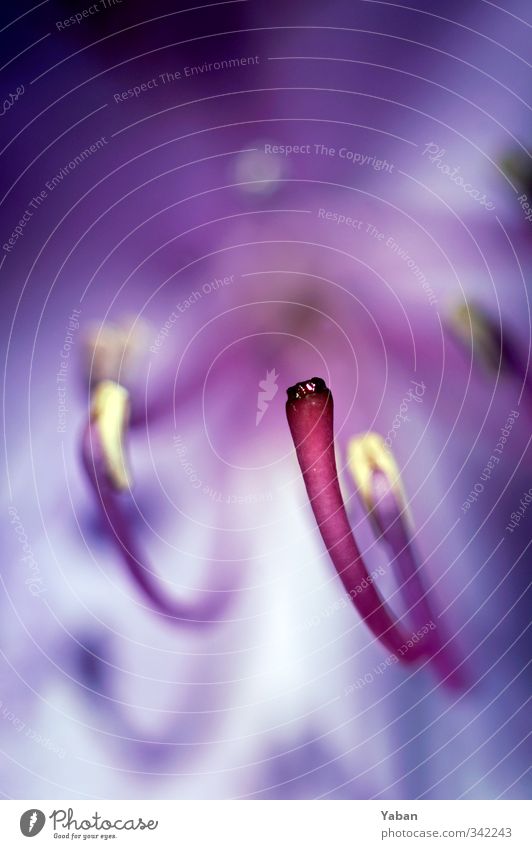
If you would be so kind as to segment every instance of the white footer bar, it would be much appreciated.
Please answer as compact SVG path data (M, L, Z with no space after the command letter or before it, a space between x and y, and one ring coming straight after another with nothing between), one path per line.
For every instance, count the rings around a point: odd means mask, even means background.
M396 847L411 849L481 846L493 849L530 849L532 845L532 804L527 801L232 801L158 801L151 800L111 801L9 801L0 802L0 829L3 847L31 846L42 847L66 845L173 847L187 849L212 849L229 846L233 849L333 849L366 849ZM27 842L32 836L36 838L35 845Z

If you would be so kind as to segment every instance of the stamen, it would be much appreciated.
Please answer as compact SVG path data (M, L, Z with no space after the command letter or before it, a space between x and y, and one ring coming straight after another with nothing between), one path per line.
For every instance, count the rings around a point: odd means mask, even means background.
M354 605L376 637L392 652L405 662L415 661L426 652L422 641L408 645L410 637L381 598L363 561L350 527L339 485L334 452L333 413L333 398L324 381L318 377L289 387L286 408L288 421L310 503L325 545L341 580Z
M127 344L127 335L124 329L112 323L107 323L102 326L98 324L90 325L85 334L84 342L86 369L91 387L96 386L104 380L118 380L123 378L120 372L126 354Z
M463 345L472 350L474 355L490 371L506 366L502 355L502 341L501 332L482 310L477 306L466 303L462 303L450 313L449 324L451 329Z
M511 376L518 382L520 391L524 390L524 401L532 412L532 373L528 360L522 353L509 332L505 333L481 307L467 303L463 303L452 311L449 321L449 325L452 331L462 344L468 347L483 365L489 370L499 372L499 370Z
M124 440L128 424L130 408L129 393L120 385L110 380L106 380L99 384L94 391L91 400L91 421L98 432L102 456L109 482L115 490L120 491L130 488L131 479L125 457Z
M516 186L519 189L525 192L530 196L532 193L532 169L529 155L521 151L512 151L510 154L502 159L501 164L502 169Z
M182 624L199 625L219 622L227 606L234 598L234 583L203 590L201 600L188 604L174 599L165 593L161 581L149 565L132 532L131 520L126 514L122 491L129 488L131 478L126 465L124 443L127 430L129 403L128 393L122 386L111 381L105 381L94 389L89 422L83 434L82 449L82 458L104 519L131 575L156 612Z
M147 323L135 316L125 317L119 323L91 324L85 334L84 342L86 369L91 387L95 387L103 381L108 380L119 381L122 385L127 383L146 354L152 334Z
M348 446L348 465L358 490L359 496L379 540L383 540L389 550L392 568L396 571L401 595L407 615L411 618L415 632L423 634L423 643L434 664L448 684L455 686L463 684L463 677L453 651L445 644L441 634L442 626L431 608L420 571L413 545L412 534L413 523L408 508L398 466L391 452L386 446L381 436L375 433L370 433L352 439Z
M378 537L383 539L388 545L398 568L401 591L407 605L407 612L412 613L417 628L433 620L433 615L427 602L412 545L410 531L413 524L407 514L406 500L397 465L392 453L387 449L382 438L375 432L351 439L348 448L348 465L358 490L359 496Z
M406 499L402 484L398 467L392 453L387 449L382 438L377 433L369 433L361 437L353 438L349 443L347 452L348 466L356 484L361 499L376 532L380 535L385 534L385 524L382 520L382 504L377 492L379 478L375 473L380 472L393 494L400 512L403 516L407 511Z

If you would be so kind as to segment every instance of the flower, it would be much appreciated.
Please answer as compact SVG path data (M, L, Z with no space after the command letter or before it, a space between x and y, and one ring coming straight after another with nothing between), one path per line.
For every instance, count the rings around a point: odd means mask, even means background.
M8 28L15 60L6 68L5 91L15 91L22 78L28 90L6 113L6 222L2 299L7 337L4 392L7 514L4 530L2 747L10 763L5 794L31 798L272 798L528 798L528 582L525 522L506 530L528 489L530 412L528 280L531 266L529 224L514 172L501 164L527 144L524 19L528 9L485 8L480 24L475 8L452 2L442 18L427 10L338 2L326 8L321 4L217 7L216 12L162 12L140 27L135 3L114 12L118 29L86 41L103 18L40 38L51 26L46 4ZM296 453L276 386L294 386L306 374L319 375L335 396L334 452L328 393L316 392L328 428L311 437L332 500L323 514L295 418ZM410 636L426 626L416 663L401 664L395 625L409 616ZM357 593L347 598L331 562L339 524ZM386 599L388 641L381 643L383 612L374 599ZM224 53L241 63L208 70ZM446 678L458 665L464 677L451 688ZM414 521L405 522L403 496Z

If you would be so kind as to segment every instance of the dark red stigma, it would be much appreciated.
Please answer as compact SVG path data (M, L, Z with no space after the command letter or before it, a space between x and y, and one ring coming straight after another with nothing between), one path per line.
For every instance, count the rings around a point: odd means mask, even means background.
M287 396L289 401L293 401L301 399L309 395L313 394L328 393L329 391L324 380L318 377L314 377L306 381L302 381L287 389Z

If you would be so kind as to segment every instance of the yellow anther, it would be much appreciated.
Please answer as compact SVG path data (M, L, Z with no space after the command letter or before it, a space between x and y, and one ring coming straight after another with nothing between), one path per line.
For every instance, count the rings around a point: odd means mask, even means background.
M505 364L501 362L501 335L499 330L480 308L467 302L461 304L453 310L450 316L450 326L461 341L468 346L483 364L490 369L498 370L500 366Z
M398 466L392 454L379 434L371 432L352 438L349 443L347 451L348 457L348 466L369 516L373 523L382 531L375 512L376 502L376 496L374 482L374 476L376 472L382 473L385 477L396 498L399 511L406 516L406 499Z
M129 488L131 484L131 478L127 463L124 444L128 425L130 408L129 393L119 384L110 380L104 380L96 386L92 393L91 406L91 421L96 427L100 440L101 448L108 477L114 488L121 490Z

